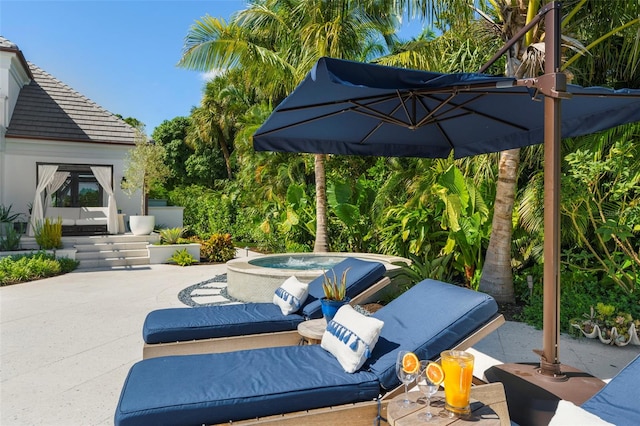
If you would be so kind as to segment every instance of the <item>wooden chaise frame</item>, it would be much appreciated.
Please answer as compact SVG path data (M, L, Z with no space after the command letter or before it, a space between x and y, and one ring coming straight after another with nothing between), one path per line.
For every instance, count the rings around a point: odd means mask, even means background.
M299 344L301 337L296 330L280 332L256 334L228 337L206 339L154 344L143 344L143 359L153 358L163 356L230 352L239 350L281 346L290 346ZM385 277L351 299L350 304L354 305L366 303L378 292L385 288L391 282L389 277Z
M402 386L384 394L378 401L364 402L316 409L227 423L237 425L298 425L303 424L307 426L336 424L354 426L371 426L378 419L385 421L388 404L396 396L405 390ZM481 401L486 405L491 407L499 417L501 426L510 426L510 420L503 386L500 382L472 387L471 397ZM505 323L504 315L498 314L489 321L454 347L455 350L465 350L471 347ZM474 378L474 383L483 384L481 380Z

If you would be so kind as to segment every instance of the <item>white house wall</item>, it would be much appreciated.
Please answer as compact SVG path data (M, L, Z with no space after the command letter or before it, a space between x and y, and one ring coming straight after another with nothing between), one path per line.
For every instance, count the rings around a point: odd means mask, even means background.
M19 92L22 87L30 82L28 75L20 63L15 53L3 51L0 51L0 204L4 205L8 205L5 193L5 188L7 184L3 171L6 167L7 160L5 154L6 148L5 133L17 101Z
M0 164L0 182L4 182L4 188L0 191L3 196L2 204L13 206L12 211L26 213L34 198L36 185L36 163L63 164L80 164L113 166L115 194L118 209L128 215L139 214L140 204L140 193L130 197L121 190L120 185L124 169L124 160L126 153L131 147L121 145L72 142L59 142L7 138L4 156L4 164Z

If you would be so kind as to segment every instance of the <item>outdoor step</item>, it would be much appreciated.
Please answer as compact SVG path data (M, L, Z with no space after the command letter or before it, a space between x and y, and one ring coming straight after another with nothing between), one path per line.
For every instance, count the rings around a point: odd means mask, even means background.
M146 247L141 249L113 250L108 250L80 251L76 252L76 260L87 260L115 258L148 257L148 252Z
M146 246L159 240L158 234L138 236L131 234L121 234L117 235L83 236L66 236L62 237L63 246L68 249L76 249L75 257L80 263L78 269L123 267L149 264L149 256ZM34 238L25 236L22 240L22 245L37 250L38 246Z
M131 243L136 242L143 243L153 243L159 241L159 237L157 234L137 236L132 234L119 234L117 235L89 236L73 236L63 237L63 243L66 245L95 244L110 243Z
M83 244L77 244L74 246L79 253L86 253L108 251L140 250L146 250L147 242L116 242L112 243Z
M145 265L149 264L149 257L129 257L127 258L112 258L96 260L84 260L79 263L78 269L110 268L128 266L132 266Z

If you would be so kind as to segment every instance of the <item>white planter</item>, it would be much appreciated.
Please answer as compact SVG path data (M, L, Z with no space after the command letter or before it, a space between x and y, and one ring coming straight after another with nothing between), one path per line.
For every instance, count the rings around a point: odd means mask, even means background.
M170 259L176 251L182 250L186 249L188 253L192 255L196 261L200 262L200 244L196 243L191 243L189 244L157 245L149 244L147 247L149 255L149 264L155 264L168 263L168 259Z
M152 233L154 228L155 222L155 217L150 215L131 215L129 218L129 224L131 231L134 235L148 235Z

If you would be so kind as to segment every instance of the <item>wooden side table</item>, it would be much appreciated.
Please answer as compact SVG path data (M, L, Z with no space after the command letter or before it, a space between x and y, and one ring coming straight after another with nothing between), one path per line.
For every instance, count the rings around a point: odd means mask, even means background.
M412 407L406 408L399 406L396 401L404 399L404 392L397 396L388 403L387 416L389 425L396 426L430 425L434 426L449 425L462 426L466 425L483 426L510 426L510 421L503 384L498 382L484 385L472 386L471 391L471 414L468 418L448 417L445 413L440 414L444 409L444 392L440 391L431 398L432 403L431 410L433 416L429 424L417 417L420 413L426 411L426 404L416 404ZM411 391L408 398L414 402L419 398L424 396L421 392Z
M326 320L323 318L305 321L304 321L298 325L297 330L302 338L302 340L308 344L319 344L321 340L327 325Z

